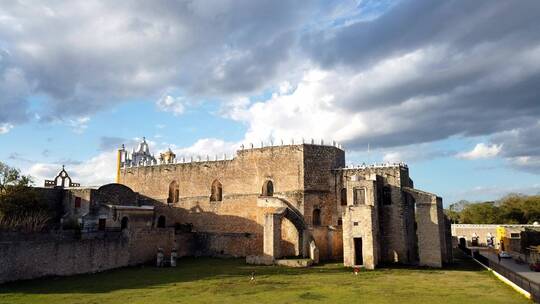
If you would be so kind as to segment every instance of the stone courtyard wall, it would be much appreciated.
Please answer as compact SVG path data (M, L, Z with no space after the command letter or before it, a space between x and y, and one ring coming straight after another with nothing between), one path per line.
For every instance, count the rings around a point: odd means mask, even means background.
M160 247L164 248L166 256L170 255L171 248L176 245L179 257L191 255L193 247L193 235L189 233L175 234L173 229L149 229L123 233L109 234L105 238L97 239L84 239L80 240L59 238L55 236L51 237L44 235L32 238L27 238L23 241L6 241L0 242L0 283L11 281L30 279L46 276L64 276L87 273L93 273L116 268L140 264L154 261L157 248Z
M334 147L315 145L287 145L239 150L232 160L205 161L122 168L119 182L131 188L156 206L156 217L165 216L167 225L184 224L191 224L194 232L198 235L198 250L203 255L218 255L235 256L258 255L263 254L263 239L264 215L284 206L262 205L256 203L262 194L263 184L267 181L272 181L274 190L273 196L284 200L303 216L308 226L312 225L312 216L314 208L321 209L321 226L336 225L339 217L337 210L336 179L331 170L344 165L344 151ZM299 251L298 232L294 226L284 221L282 232L281 251L285 256L296 255ZM222 186L222 201L210 201L211 186L216 179ZM168 205L169 186L173 181L178 183L179 201ZM317 245L326 248L338 248L332 242L328 243L326 235ZM327 254L321 254L321 258L325 258ZM330 252L329 257L335 254Z

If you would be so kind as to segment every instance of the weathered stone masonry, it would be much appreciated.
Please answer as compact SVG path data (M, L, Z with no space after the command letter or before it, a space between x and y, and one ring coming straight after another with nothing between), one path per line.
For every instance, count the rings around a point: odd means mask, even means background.
M315 248L321 259L344 259L345 265L351 266L360 263L369 268L374 268L377 264L389 262L417 264L438 267L451 259L447 244L447 228L440 197L414 189L407 166L403 164L345 168L345 153L339 147L309 144L298 144L239 150L234 158L229 160L176 162L171 151L158 166L155 159L146 164L133 162L125 150L119 150L119 182L131 188L156 206L156 216L164 216L168 225L191 224L194 232L214 236L196 249L207 254L238 256L261 256L261 260L272 261L281 257L298 255L312 257Z

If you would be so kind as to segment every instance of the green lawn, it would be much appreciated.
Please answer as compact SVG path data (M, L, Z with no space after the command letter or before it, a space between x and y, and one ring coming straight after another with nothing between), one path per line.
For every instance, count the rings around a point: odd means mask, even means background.
M297 269L247 265L240 259L225 260L204 258L186 258L180 260L177 268L132 267L98 274L58 278L51 278L0 285L0 303L123 303L275 303L416 303L506 303L531 303L521 295L469 260L460 260L452 267L440 270L409 268L383 268L372 271L363 271L358 276L353 275L351 270L343 267L339 263L327 264L307 269ZM252 271L256 273L254 283L249 278Z

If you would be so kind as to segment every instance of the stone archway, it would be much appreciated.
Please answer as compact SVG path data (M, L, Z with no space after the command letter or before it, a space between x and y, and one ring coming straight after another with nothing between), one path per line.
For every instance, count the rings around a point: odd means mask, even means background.
M285 218L291 222L298 231L299 254L305 258L307 255L307 246L309 246L308 237L306 228L307 228L306 224L302 216L296 211L288 207L278 208L275 212L267 213L265 216L264 231L264 255L269 258L276 259L281 257L280 247L281 239L281 226L283 218Z

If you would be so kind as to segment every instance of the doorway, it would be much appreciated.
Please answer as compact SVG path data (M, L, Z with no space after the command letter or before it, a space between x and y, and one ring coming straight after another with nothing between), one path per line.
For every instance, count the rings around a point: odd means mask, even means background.
M362 242L362 238L354 238L355 259L355 265L363 265L363 259Z
M462 248L466 248L466 239L464 237L460 237L459 240L459 247Z

